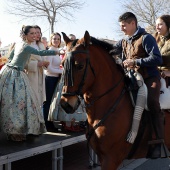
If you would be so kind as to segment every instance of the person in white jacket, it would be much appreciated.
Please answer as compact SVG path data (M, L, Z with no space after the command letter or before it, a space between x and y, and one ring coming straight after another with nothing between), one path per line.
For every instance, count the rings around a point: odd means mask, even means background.
M47 62L45 62L43 57L36 55L32 54L25 68L30 82L30 84L36 95L38 102L38 103L41 108L43 107L43 103L46 99L45 88L45 76L43 70L43 68L45 68L50 64ZM45 50L45 48L43 44L41 42L41 38L42 32L41 34L41 29L39 26L35 25L34 27L36 31L36 33L35 42L31 43L31 46L40 51L41 50Z
M52 56L47 56L46 55L45 60L49 62L49 64L46 70L45 71L45 76L46 94L46 100L44 103L43 107L44 113L44 117L46 125L47 130L49 131L54 130L54 127L53 122L47 121L51 102L54 92L54 91L56 87L58 82L59 82L60 76L63 72L63 68L61 66L61 59L59 55L54 55ZM55 33L51 34L49 42L49 50L52 50L59 51L60 46L61 42L61 35L58 33Z

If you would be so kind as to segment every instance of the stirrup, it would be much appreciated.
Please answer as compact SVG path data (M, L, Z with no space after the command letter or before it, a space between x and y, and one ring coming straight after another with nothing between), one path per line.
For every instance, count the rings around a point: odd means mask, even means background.
M159 144L160 144L160 158L163 158L170 157L170 153L167 147L164 142L164 139L159 139L157 140L153 140L148 142L149 145L155 145L155 146Z

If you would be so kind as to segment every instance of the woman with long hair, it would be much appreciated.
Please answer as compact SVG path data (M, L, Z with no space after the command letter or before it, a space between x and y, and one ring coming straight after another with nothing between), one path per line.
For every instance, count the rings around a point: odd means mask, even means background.
M60 76L62 74L63 70L64 69L60 67L61 63L61 60L60 55L50 55L52 56L47 56L46 55L45 60L49 62L49 64L47 68L47 70L45 70L45 76L46 94L46 100L44 103L43 110L44 108L44 117L47 129L47 130L52 131L54 130L54 127L53 122L48 121L48 116L51 103L52 98L56 87L58 82L59 82ZM52 50L59 51L60 46L61 42L61 36L60 34L56 32L57 33L52 33L50 37L49 46L49 50Z
M161 15L156 21L156 29L157 31L154 36L156 39L161 55L162 55L163 63L159 68L161 72L162 77L165 78L166 78L168 87L170 84L170 15Z

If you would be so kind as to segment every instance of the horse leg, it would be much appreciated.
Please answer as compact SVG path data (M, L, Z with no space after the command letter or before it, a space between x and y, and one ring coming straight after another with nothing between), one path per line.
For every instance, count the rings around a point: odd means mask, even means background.
M112 163L108 164L110 163L104 162L103 163L101 169L102 170L117 170L118 166L116 164Z
M102 162L101 170L117 170L117 169L121 163L121 161L117 161L116 163L117 158L113 158L110 154L107 158L105 156L105 158Z

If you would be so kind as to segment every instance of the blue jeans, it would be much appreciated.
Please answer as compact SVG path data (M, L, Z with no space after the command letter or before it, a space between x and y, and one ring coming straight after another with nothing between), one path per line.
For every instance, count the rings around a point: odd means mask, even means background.
M55 77L47 76L45 77L46 95L46 100L43 105L44 120L45 120L46 127L47 129L50 128L54 128L53 122L48 121L48 116L51 102L55 89L60 78L59 77Z

